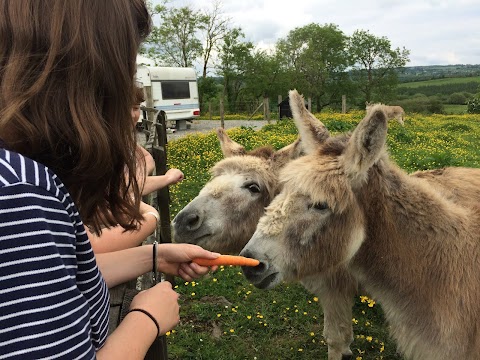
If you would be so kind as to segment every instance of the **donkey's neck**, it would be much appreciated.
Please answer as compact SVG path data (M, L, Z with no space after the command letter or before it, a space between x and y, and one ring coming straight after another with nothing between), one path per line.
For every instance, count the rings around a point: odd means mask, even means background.
M472 245L472 239L468 239L468 229L471 223L472 211L450 201L434 190L426 180L411 177L394 165L387 162L371 168L368 181L358 193L358 201L365 215L366 225L365 240L358 253L356 258L363 258L362 263L369 267L375 266L379 260L393 262L386 270L391 269L397 266L407 270L412 267L425 266L430 266L430 262L443 265L447 270L451 262L456 262L459 256L464 256L464 248ZM394 271L398 276L402 276L400 272ZM441 257L437 254L449 254Z
M395 166L387 162L373 167L370 171L368 183L364 185L358 195L358 201L365 215L365 240L350 264L353 273L362 284L381 304L392 327L394 338L401 334L406 337L415 336L422 338L425 344L437 342L442 326L453 326L440 317L448 312L460 311L458 296L445 296L445 294L461 294L478 287L467 279L468 270L474 269L479 259L478 245L473 237L475 232L471 221L471 216L479 216L475 212L450 202L434 191L425 180L410 177ZM432 334L420 335L424 327L433 329ZM473 224L479 224L478 218ZM410 331L411 335L404 334Z
M440 248L444 245L449 247L458 235L463 232L470 222L471 211L467 208L453 202L431 186L426 180L410 176L393 164L386 162L372 168L367 182L358 194L358 199L366 217L367 223L367 238L377 244L387 242L399 246L418 247L424 248L427 243L431 243Z

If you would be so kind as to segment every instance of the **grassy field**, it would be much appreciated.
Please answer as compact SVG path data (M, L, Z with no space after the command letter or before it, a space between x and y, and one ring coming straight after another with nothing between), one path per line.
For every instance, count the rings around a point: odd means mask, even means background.
M444 104L445 115L446 114L450 115L455 114L466 114L467 112L467 105L462 105L448 104Z
M403 83L399 83L398 87L403 88L416 88L424 86L436 86L450 84L461 84L469 82L478 82L480 85L480 77L463 77L461 78L448 78L438 79L423 81Z
M254 359L326 359L327 347L322 337L323 317L317 298L298 284L285 284L269 291L258 290L246 281L238 267L223 267L216 272L196 282L179 282L176 287L181 296L181 322L175 330L168 334L168 350L170 359L213 359L217 360ZM466 115L443 115L427 116L411 114L407 117L404 128L394 121L389 124L388 144L391 155L402 168L409 172L446 166L459 166L480 167L480 116ZM194 197L209 178L208 169L222 157L216 136L213 132L205 135L193 135L171 142L168 147L169 165L183 170L186 176L183 182L171 188L171 208L173 216ZM387 359L391 360L402 359L396 352L396 346L389 336L381 308L375 301L359 294L356 300L352 322L355 334L355 339L352 348L356 360ZM293 141L298 136L292 121L283 121L275 125L269 125L258 131L248 128L238 128L227 131L233 139L249 148L267 144L279 148ZM347 114L317 114L333 134L353 129L365 112Z

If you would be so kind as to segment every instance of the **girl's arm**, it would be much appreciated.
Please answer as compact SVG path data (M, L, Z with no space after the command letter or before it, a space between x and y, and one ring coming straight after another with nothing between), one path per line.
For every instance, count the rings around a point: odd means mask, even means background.
M178 169L169 169L165 175L147 176L145 180L144 185L142 189L142 195L146 195L151 193L166 186L178 183L184 179L184 173Z
M128 314L113 333L109 337L103 348L96 353L98 360L113 359L144 359L146 353L157 335L157 328L153 320L143 313L136 311ZM139 247L111 253L97 254L97 263L109 287L117 285L152 270L153 264L153 245L145 245ZM189 244L159 244L157 248L158 270L173 275L179 275L185 280L190 281L208 272L209 268L190 262L195 258L216 259L219 254L208 251L198 246ZM171 284L167 282L161 282L155 286L138 294L133 300L130 308L141 309L147 311L158 322L161 335L175 327L179 320L178 294L173 290Z
M98 266L102 275L106 282L108 287L110 288L134 279L152 270L153 264L153 249L152 245L145 245L113 252L99 253L95 254Z
M104 346L97 353L97 359L103 360L104 359L144 359L149 347L157 335L162 335L174 328L177 324L179 320L179 315L178 294L172 289L172 285L168 282L163 282L151 288L136 295L131 304L129 309L139 309L147 312L158 323L159 329L148 315L139 311L130 312L108 338Z
M155 162L152 156L146 149L139 145L137 145L136 154L137 162L136 177L139 188L143 191L147 177L152 174L155 169Z
M97 264L109 288L134 279L143 274L152 271L153 267L153 245L144 245L139 247L113 252L96 254ZM186 244L158 244L157 248L158 270L171 275L180 276L186 281L190 281L203 275L209 271L209 267L202 266L190 261L196 258L215 259L221 254L208 251L196 245ZM213 271L217 267L211 267Z
M147 176L151 174L152 174L155 169L155 162L151 154L146 149L141 146L137 146L140 148L141 152L145 159L145 168L147 175Z
M97 254L122 250L138 246L151 234L153 233L157 225L157 221L158 213L156 209L149 205L142 202L141 205L140 211L144 217L144 220L140 222L138 229L133 231L125 231L124 227L118 226L102 230L101 236L99 236L89 231L88 227L85 227L94 252Z
M157 331L153 322L146 315L139 313L129 313L107 339L105 344L96 354L96 359L101 360L117 359L120 360L143 360L149 348L155 339Z

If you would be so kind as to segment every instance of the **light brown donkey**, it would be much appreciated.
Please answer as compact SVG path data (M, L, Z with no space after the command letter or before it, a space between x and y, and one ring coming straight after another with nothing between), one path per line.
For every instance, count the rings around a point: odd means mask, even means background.
M278 192L278 171L290 160L301 155L300 142L299 140L277 151L270 147L263 147L247 152L243 146L230 139L224 129L219 128L217 132L224 158L220 161L210 170L212 177L202 189L199 194L176 215L172 222L174 241L197 244L210 250L228 254L238 254L253 233L260 218L263 214L265 208Z
M345 265L350 272L382 306L399 349L407 358L416 360L479 359L480 348L480 169L448 168L410 177L390 160L385 148L387 128L387 118L381 106L377 106L361 121L351 136L342 141L316 142L314 136L304 143L308 155L288 163L280 173L282 189L267 208L265 216L260 220L255 233L240 254L261 260L261 265L254 268L244 268L244 273L253 284L261 288L270 288L284 280L296 281L324 273ZM303 141L309 132L307 123L297 122Z
M387 120L395 119L402 125L404 125L404 122L405 112L403 108L399 106L394 106L386 105L378 103L377 104L366 102L366 110L367 116L371 110L372 109L377 105L382 105L385 113L387 117Z
M223 253L238 254L255 231L257 224L265 209L278 192L279 179L278 174L281 168L292 159L302 155L303 141L298 141L277 151L267 148L256 149L248 152L239 144L231 140L222 128L216 132L225 158L216 164L211 171L212 178L189 204L177 214L172 223L175 242L186 242L200 245L207 249ZM356 288L356 280L342 268L331 272L302 279L302 284L311 292L318 296L323 308L324 316L324 335L328 345L328 359L332 360L349 359L352 354L349 347L353 339L352 322L352 310ZM309 113L299 99L303 99L296 92L292 108L294 116L308 117L310 121L310 131L315 135L316 141L326 141L329 137L329 133L323 124Z

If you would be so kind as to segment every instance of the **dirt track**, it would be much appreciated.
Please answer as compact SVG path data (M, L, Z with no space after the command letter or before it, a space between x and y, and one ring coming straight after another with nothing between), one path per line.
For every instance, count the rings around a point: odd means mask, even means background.
M198 132L205 133L213 130L220 127L220 120L194 120L191 125L190 129L184 130L177 130L176 132L167 134L168 141L180 138L184 136ZM256 130L261 129L268 122L261 120L227 120L223 123L225 124L225 129L228 129L241 126L252 127ZM276 122L275 120L270 120L272 124Z
M167 131L167 140L170 141L183 137L190 134L200 133L204 133L209 132L221 126L219 120L194 120L190 126L190 128L185 130L176 130L175 132ZM269 122L262 120L225 120L225 129L228 129L242 126L251 127L258 131ZM140 145L145 145L145 135L141 132L137 132L137 140ZM271 120L270 123L272 124L276 123L276 120Z

